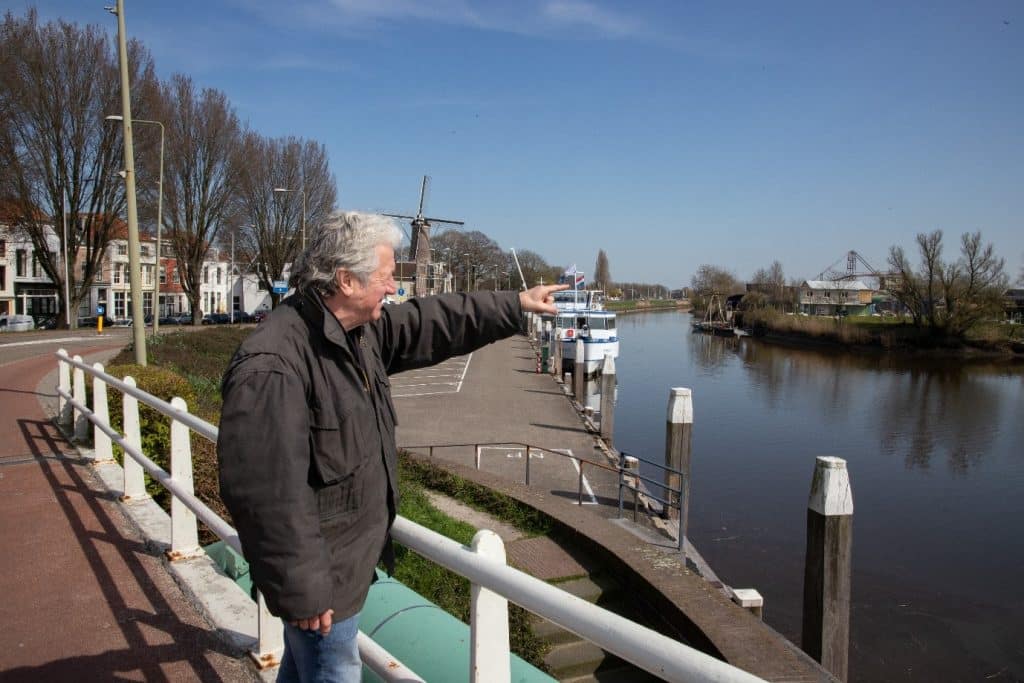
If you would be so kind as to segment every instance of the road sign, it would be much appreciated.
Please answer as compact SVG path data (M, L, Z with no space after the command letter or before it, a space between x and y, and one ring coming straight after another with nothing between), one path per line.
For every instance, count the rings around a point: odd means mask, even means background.
M98 316L99 315L104 315L105 313L105 306L101 305L98 305L96 311Z
M276 294L283 294L287 293L288 289L287 281L282 280L273 281L273 286L272 291Z
M400 288L397 290L397 294L400 296L404 296L405 294L405 290L404 288Z

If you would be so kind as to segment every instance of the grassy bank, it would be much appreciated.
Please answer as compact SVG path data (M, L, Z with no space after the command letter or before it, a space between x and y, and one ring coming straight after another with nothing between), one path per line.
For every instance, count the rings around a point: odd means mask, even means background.
M133 375L142 389L167 400L176 395L186 397L191 412L216 426L221 410L220 379L233 353L253 328L217 327L170 332L151 339L147 345L148 367L134 365L132 348L125 349L106 366L116 376ZM476 530L469 525L445 515L432 505L423 491L429 487L509 522L529 535L541 535L550 532L551 522L546 516L499 493L452 475L441 469L401 457L400 462L400 515L468 546ZM401 547L396 547L396 578L459 619L468 623L470 600L469 581ZM219 496L215 446L204 438L193 435L192 446L196 495L221 516L230 521L230 517ZM546 645L534 635L528 623L528 612L510 604L510 638L513 652L540 669ZM144 451L167 470L169 463L169 437L165 418L144 406L139 414L142 422ZM169 498L160 485L149 482L150 490L165 509L169 511ZM217 539L207 530L201 528L201 542L205 544ZM118 397L110 415L120 416L120 393L111 392Z
M738 312L737 323L757 336L800 342L841 346L877 348L883 350L955 352L972 352L977 351L1019 356L1024 349L1024 329L1019 325L988 323L978 326L963 338L943 336L898 318L852 317L838 318L784 314L772 309L757 309Z
M669 299L665 300L659 299L653 299L651 300L631 300L607 301L603 304L607 310L617 312L629 312L662 309L675 309L681 306L679 300Z

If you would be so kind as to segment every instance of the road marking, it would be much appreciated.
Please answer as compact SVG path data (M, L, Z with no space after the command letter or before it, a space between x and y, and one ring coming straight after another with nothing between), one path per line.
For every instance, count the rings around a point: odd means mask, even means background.
M459 393L467 373L472 354L447 360L435 366L408 371L392 377L392 399Z
M578 476L582 476L583 487L587 494L592 499L589 501L584 501L583 505L597 505L598 502L594 493L585 475L581 475L581 468L576 458L574 457L569 457L572 463L577 472ZM551 449L563 453L571 456L573 455L571 449Z

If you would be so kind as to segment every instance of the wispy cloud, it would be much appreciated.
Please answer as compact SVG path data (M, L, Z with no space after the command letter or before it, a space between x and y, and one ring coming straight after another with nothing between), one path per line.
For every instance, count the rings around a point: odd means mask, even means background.
M589 29L599 35L618 38L644 35L649 32L646 26L635 18L605 9L593 3L582 0L552 0L542 6L542 16L549 24L560 27Z

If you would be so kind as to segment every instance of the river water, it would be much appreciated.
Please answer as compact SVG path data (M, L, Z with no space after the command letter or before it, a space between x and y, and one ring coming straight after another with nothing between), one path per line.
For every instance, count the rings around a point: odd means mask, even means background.
M694 420L689 537L725 583L737 588L754 587L765 597L765 620L799 646L807 500L816 456L831 455L847 459L854 499L850 681L1024 681L1024 365L787 348L753 339L726 339L691 333L689 313L669 312L620 316L615 446L648 459L663 460L667 401L671 386L689 387L693 390Z

